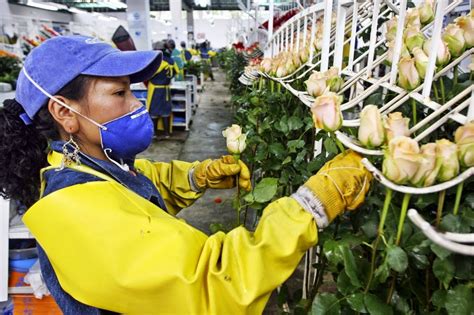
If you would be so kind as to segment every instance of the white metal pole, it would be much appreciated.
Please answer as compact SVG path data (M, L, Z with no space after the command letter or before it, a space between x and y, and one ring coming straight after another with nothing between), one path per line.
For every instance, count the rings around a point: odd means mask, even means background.
M437 7L436 12L432 37L431 42L429 60L428 64L428 68L426 72L422 94L423 98L428 100L430 95L433 78L434 74L437 55L438 48L441 44L441 35L444 13L445 8L447 4L447 0L439 0L437 3Z
M473 86L470 101L470 103L467 114L467 119L466 123L473 121L474 121L474 88Z
M293 50L294 48L294 43L295 35L294 37L295 33L294 26L295 23L293 22L291 23L290 36L290 50Z
M10 205L8 200L6 200L2 197L0 197L0 282L0 302L5 302L8 298L8 265L9 243L9 221Z
M296 51L298 52L300 48L300 41L301 35L300 37L301 31L301 18L298 18L297 23L297 27L296 36L297 34L296 41Z
M377 37L378 25L378 19L380 11L380 0L374 0L374 5L373 10L371 30L369 48L368 63L367 68L367 72L366 74L368 78L372 77L372 70L373 61L375 53L375 45Z
M308 22L307 24L308 16L309 15L305 15L304 18L304 24L303 28L304 26L303 35L303 47L306 47L307 37L307 30Z
M353 66L355 47L355 43L357 30L358 16L358 1L354 0L353 4L352 25L351 31L350 48L348 65L348 69L353 72Z
M315 49L314 44L316 28L316 12L313 12L312 19L311 31L310 48L310 55L309 59L312 64Z
M395 85L398 71L398 65L400 57L402 44L403 44L403 39L404 25L406 13L407 0L401 0L397 26L397 31L395 40L393 57L391 61L392 65L391 66L390 83Z
M337 10L337 21L335 39L335 49L333 65L341 71L342 70L343 52L343 45L345 37L344 35L346 22L346 18L347 12L345 7L343 7L340 1L338 1Z
M329 60L330 37L331 31L332 10L333 6L333 0L326 0L325 2L323 32L323 42L321 60L321 67L320 71L323 72L328 70Z
M270 41L272 39L273 35L273 27L274 9L274 0L270 0L269 3L269 14L268 33L268 41ZM271 42L271 56L273 56L274 49L273 48L273 42Z
M290 27L286 26L286 30L285 34L286 32L285 43L285 51L288 51L289 49L289 28Z

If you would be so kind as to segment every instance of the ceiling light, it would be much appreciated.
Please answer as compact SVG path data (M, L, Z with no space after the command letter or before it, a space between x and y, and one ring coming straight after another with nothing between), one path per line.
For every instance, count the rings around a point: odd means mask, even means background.
M53 11L58 11L58 8L52 5L47 4L43 3L39 3L29 0L28 0L26 4L28 6L43 9Z

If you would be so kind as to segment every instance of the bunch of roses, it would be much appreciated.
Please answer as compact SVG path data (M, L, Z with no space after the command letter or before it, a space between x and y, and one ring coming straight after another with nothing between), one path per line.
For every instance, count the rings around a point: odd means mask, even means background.
M434 11L433 0L425 0L419 7L408 9L406 14L405 27L400 55L399 68L398 85L407 90L412 90L419 86L425 76L428 64L431 47L432 39L426 39L421 29L425 25L431 22L434 17ZM467 49L474 47L474 10L471 10L470 14L457 18L454 23L448 24L441 36L441 40L436 52L436 65L439 69L449 63L451 59L458 57ZM397 31L398 18L395 15L392 19L386 22L386 35L388 50L386 62L390 65L392 61L395 45L395 38Z

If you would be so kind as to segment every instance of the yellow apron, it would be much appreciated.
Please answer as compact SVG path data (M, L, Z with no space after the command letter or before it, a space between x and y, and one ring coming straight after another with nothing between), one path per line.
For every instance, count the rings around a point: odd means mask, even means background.
M272 291L292 274L305 251L317 242L317 230L312 216L303 210L293 198L282 198L272 203L266 208L256 231L252 233L240 226L227 234L220 232L209 237L182 221L177 219L107 176L84 166L71 166L71 168L98 176L104 180L71 186L52 193L41 199L28 210L23 220L45 251L63 289L80 302L99 308L126 314L261 314ZM189 171L193 164L178 161L168 164L138 160L136 166L158 186L165 190L178 189L174 191L161 192L168 204L174 197L174 204L192 203L197 196L187 190L187 178L179 180L173 177ZM55 153L48 159L56 167L59 154ZM160 179L167 183L159 184Z

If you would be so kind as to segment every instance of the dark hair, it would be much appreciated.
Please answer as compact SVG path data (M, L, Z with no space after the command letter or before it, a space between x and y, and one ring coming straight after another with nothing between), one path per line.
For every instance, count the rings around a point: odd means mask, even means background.
M0 196L11 199L18 200L28 207L38 200L40 188L40 170L47 166L46 156L48 149L48 141L58 139L59 133L54 120L49 111L47 106L43 106L35 116L32 124L26 126L19 116L25 111L15 99L10 99L3 102L4 107L0 109ZM79 75L56 94L72 100L80 100L86 96L91 80L90 76Z

